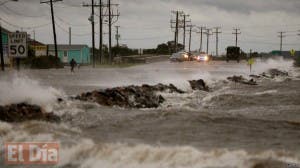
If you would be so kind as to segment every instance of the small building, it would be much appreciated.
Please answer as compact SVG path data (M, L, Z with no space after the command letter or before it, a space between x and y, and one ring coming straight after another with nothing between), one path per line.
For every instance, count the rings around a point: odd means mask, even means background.
M291 51L285 51L273 50L275 51L271 51L270 54L274 56L281 56L285 58L293 58L295 56L300 56L300 51L295 51L294 56L293 57Z
M73 58L77 63L82 64L89 64L91 63L90 54L90 50L88 46L86 45L57 45L58 55L58 56L63 63L69 63ZM48 50L48 54L46 55L50 55L54 56L55 54L55 49L54 45L49 45L47 46Z
M39 57L42 56L47 56L47 45L44 44L38 41L31 39L29 39L28 42L29 46L34 50L35 54L35 56Z
M2 27L2 35L1 33L2 41L3 52L4 58L4 62L5 64L9 64L8 49L8 40L9 34L10 32L6 29Z

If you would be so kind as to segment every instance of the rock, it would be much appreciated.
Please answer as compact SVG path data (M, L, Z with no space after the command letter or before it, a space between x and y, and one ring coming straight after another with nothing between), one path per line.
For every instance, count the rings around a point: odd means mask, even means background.
M201 80L195 80L189 81L190 85L193 90L198 90L209 91L209 88L204 81L205 80L199 79Z
M39 120L53 122L59 122L60 120L60 118L54 114L52 113L47 113L44 111L39 106L24 104L26 103L23 103L19 104L15 104L3 106L0 106L0 121L11 122L22 122L30 120Z
M270 69L268 73L272 76L274 77L281 76L289 76L288 72L283 71L276 69Z
M255 161L258 163L256 163L252 166L250 167L255 168L282 168L286 167L289 168L289 167L293 168L297 168L298 166L292 164L286 163L280 161L270 160L267 160L263 161Z
M173 85L168 85L158 84L153 86L149 85L135 86L119 87L103 90L94 91L86 93L80 95L75 98L76 99L84 101L88 101L95 102L101 105L108 106L116 106L128 108L156 108L166 100L160 95L157 95L157 92L164 92L166 91L170 93L185 93L180 90Z
M249 75L249 77L259 79L262 77L259 75Z
M246 79L242 76L235 76L231 77L226 78L230 81L243 84L250 85L257 85L256 81L253 79L248 80Z
M288 72L283 71L276 69L271 69L267 72L265 72L260 75L266 78L272 78L272 79L276 77L287 77L289 76Z

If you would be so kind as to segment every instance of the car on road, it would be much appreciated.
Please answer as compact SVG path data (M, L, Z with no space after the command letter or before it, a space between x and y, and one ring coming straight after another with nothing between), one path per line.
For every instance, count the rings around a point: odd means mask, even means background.
M211 61L211 56L204 52L199 52L201 53L195 54L194 59L199 62L207 62Z
M170 56L170 61L173 62L178 62L189 61L190 59L189 53L184 51L180 51L182 52L173 53L171 57Z

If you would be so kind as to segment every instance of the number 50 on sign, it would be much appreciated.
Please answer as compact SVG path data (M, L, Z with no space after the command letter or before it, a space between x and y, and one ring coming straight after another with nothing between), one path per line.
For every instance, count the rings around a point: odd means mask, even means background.
M27 33L25 32L15 32L17 33L13 33L9 34L9 42L8 46L9 50L9 56L11 57L18 58L22 58L27 57Z

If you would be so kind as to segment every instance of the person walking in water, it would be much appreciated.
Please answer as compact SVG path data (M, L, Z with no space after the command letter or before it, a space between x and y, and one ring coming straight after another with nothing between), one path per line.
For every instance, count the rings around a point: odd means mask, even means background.
M70 61L71 71L72 72L74 73L74 69L77 64L75 60L73 59Z

